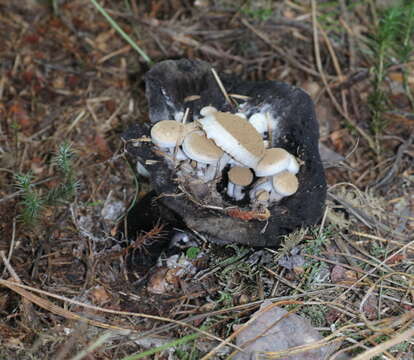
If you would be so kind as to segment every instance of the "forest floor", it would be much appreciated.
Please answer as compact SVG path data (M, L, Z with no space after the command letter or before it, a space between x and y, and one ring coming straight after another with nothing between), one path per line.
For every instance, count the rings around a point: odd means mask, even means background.
M143 53L139 54L113 27L89 0L16 1L0 0L0 315L0 359L226 359L234 349L234 326L244 324L266 299L308 320L324 336L318 347L334 341L338 358L412 359L414 355L414 98L414 5L409 1L393 2L395 7L387 8L379 1L241 1L214 0L98 1ZM247 80L275 80L301 87L312 96L320 126L320 139L328 186L325 215L318 226L300 230L286 238L283 250L256 250L235 246L220 247L206 243L182 251L179 258L195 267L199 273L180 275L166 267L131 263L130 251L147 255L146 245L151 239L168 236L162 225L140 235L130 247L119 241L119 228L127 209L149 191L148 184L138 182L125 157L121 135L132 123L149 121L143 76L154 63L171 58L197 58L210 63L218 72L232 74ZM292 248L298 250L303 262L297 266L288 266ZM279 358L276 353L265 358Z

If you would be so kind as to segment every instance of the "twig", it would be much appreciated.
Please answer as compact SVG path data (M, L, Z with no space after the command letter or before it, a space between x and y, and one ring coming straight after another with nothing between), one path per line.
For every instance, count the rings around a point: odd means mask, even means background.
M293 57L291 56L281 49L273 44L267 37L267 36L255 28L245 19L241 19L242 24L246 26L250 30L258 37L267 44L277 53L279 57L287 61L291 65L311 75L320 78L321 74L303 65Z
M211 68L211 71L222 93L226 100L230 105L234 105L234 104L228 94L219 76L214 68Z

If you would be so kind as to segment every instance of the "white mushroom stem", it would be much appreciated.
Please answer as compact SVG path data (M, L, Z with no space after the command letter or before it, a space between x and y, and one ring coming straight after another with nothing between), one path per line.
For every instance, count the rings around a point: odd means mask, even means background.
M277 202L281 200L284 196L280 194L273 189L272 190L270 193L270 196L269 201L272 202Z
M188 160L188 158L181 149L182 148L178 148L176 153L175 154L175 160L177 161L181 161ZM174 149L173 151L173 156L174 154Z
M230 181L229 182L227 188L227 195L232 198L233 198L237 201L239 201L243 199L244 195L242 192L243 186L235 184Z
M219 160L218 165L217 173L221 173L232 158L231 157L228 153L224 153Z
M183 161L188 159L188 158L181 149L179 146L175 155L175 160L178 161ZM171 159L171 161L174 157L175 147L170 147L166 148L160 148L161 151L168 155Z
M218 164L209 164L205 170L204 174L204 178L206 182L211 181L219 174L218 169Z

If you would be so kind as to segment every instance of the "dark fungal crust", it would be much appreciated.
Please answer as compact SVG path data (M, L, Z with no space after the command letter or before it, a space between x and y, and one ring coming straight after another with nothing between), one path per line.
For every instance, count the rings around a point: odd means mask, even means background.
M250 116L266 105L273 118L277 119L277 127L273 130L271 147L281 147L304 162L297 175L300 185L298 191L290 197L283 198L279 203L275 203L269 208L271 215L267 223L256 220L246 221L228 216L225 212L201 207L184 196L160 196L156 200L163 213L171 213L171 217L179 218L191 229L195 230L207 239L217 243L239 243L256 247L275 247L279 245L282 236L300 227L315 224L322 216L326 192L326 183L318 148L319 132L312 101L308 95L302 90L286 84L271 81L257 82L246 82L228 76L220 75L221 79L228 92L252 97L242 109ZM154 66L146 75L147 95L150 111L150 119L152 123L168 118L172 118L177 111L184 111L187 106L190 110L189 119L198 114L202 107L212 105L220 111L238 112L236 108L232 108L225 100L212 75L208 64L200 61L183 59L178 61L164 61ZM127 143L126 148L130 161L145 163L147 159L159 161L146 167L150 174L151 185L158 194L179 194L174 170L169 167L164 160L156 155L153 144L147 142ZM150 125L135 125L122 136L126 140L149 135ZM192 95L201 95L199 99L187 103L183 100Z

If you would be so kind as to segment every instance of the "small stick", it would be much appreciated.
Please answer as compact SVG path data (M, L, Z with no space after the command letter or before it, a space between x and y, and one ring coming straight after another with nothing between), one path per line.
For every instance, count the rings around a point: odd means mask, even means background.
M246 101L252 98L252 97L244 95L237 94L233 94L229 93L231 94L227 94L232 98L243 100L247 100Z
M234 105L225 88L221 81L221 80L218 75L215 69L213 68L211 68L211 71L218 85L224 96L226 100L229 104Z

